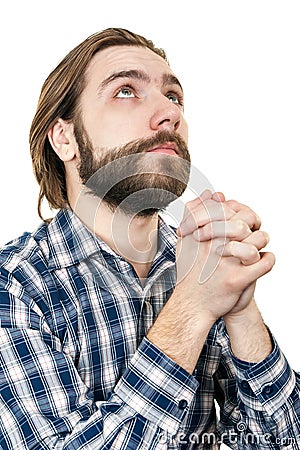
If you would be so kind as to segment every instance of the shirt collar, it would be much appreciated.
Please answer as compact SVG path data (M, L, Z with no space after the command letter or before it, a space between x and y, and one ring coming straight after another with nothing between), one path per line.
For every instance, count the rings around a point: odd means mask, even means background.
M49 252L49 257L48 266L49 270L64 268L75 265L82 261L99 252L105 253L111 257L123 259L118 255L104 242L87 229L81 221L71 209L61 209L48 226L47 232L48 236ZM160 217L159 222L158 251L154 260L155 261L163 257L174 262L175 260L176 235L173 229Z

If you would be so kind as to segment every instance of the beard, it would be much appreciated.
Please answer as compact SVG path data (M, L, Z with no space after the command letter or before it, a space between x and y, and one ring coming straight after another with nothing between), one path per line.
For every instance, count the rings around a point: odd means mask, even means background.
M113 212L119 207L126 215L136 215L146 217L151 216L159 211L163 210L173 201L182 195L187 186L190 172L190 156L187 145L181 136L177 132L160 131L148 138L137 139L126 144L115 148L104 148L97 151L93 146L80 118L74 124L74 132L80 154L80 162L78 168L80 178L90 194L101 198ZM172 142L176 144L178 156L147 152L148 151L167 142Z

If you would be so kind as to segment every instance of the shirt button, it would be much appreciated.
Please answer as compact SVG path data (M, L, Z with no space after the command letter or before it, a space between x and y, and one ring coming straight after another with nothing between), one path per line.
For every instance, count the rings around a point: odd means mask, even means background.
M268 396L272 395L273 391L274 390L272 385L268 385L264 387L262 391L262 394L266 396Z
M181 410L186 409L188 405L188 404L187 400L183 399L179 401L178 408Z
M245 380L244 379L241 383L241 385L242 389L247 390L249 389L249 383Z

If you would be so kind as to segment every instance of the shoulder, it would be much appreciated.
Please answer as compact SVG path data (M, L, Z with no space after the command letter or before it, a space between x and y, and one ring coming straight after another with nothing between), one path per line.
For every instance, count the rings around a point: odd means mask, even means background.
M27 232L10 242L0 249L0 323L2 327L41 328L41 321L43 322L44 313L49 309L47 304L43 278L47 272L47 224L43 223L33 234Z
M48 256L47 233L47 223L42 223L35 232L32 233L26 232L8 243L0 249L0 271L4 272L5 271L12 273L17 269L19 269L24 266L33 265L37 264L38 261L42 261L46 262Z

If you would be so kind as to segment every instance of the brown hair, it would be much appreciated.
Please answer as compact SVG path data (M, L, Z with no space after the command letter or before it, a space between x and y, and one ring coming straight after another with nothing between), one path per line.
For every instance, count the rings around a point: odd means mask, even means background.
M51 128L59 118L70 121L74 121L78 112L78 101L85 86L85 72L94 55L98 52L111 46L123 45L147 47L167 61L165 51L155 47L153 42L137 34L121 28L109 28L103 31L93 34L73 49L59 64L51 73L43 84L35 115L30 130L30 151L32 159L34 173L40 186L38 202L38 215L43 219L41 211L42 202L45 197L48 201L50 207L56 209L65 208L68 203L67 197L64 165L52 148L47 135Z

